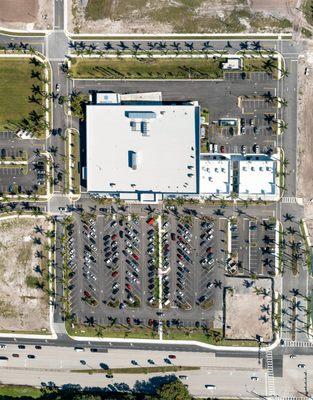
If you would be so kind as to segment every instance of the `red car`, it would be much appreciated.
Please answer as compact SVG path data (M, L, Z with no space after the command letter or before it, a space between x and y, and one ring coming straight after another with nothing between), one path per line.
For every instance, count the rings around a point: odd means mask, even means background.
M112 276L113 278L117 276L118 275L118 271L114 271L112 274Z
M84 291L84 296L88 298L92 297L91 296L89 292L88 291Z
M139 260L138 254L137 256L135 253L132 253L133 258L137 261Z
M117 234L113 234L111 238L112 240L116 240L117 238Z
M183 260L183 256L181 254L177 254L177 257L181 260Z
M176 359L176 355L171 354L171 355L168 356L169 359Z
M131 291L132 289L131 285L128 283L125 284L125 285L128 290Z
M17 358L19 357L19 354L15 353L14 354L13 352L12 357Z
M220 152L223 153L225 153L225 147L223 146L220 147Z

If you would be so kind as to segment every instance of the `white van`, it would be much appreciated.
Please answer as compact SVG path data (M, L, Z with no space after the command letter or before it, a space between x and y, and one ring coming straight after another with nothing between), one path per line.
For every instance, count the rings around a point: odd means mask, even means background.
M86 350L84 348L80 347L74 347L74 350L77 352L83 352Z

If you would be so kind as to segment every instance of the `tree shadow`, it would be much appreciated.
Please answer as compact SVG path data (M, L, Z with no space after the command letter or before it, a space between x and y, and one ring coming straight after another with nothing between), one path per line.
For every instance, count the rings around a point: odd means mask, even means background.
M155 394L157 389L162 385L168 383L175 381L178 378L174 375L167 375L163 376L156 376L151 378L147 381L136 381L134 385L134 392L140 392L150 394Z

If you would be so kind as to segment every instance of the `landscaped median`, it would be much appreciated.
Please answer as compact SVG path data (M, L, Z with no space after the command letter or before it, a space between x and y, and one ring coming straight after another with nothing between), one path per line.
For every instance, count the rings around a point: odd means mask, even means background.
M71 63L70 74L72 78L83 79L223 79L222 63L227 61L225 58L184 58L138 57L136 58L132 57L126 58L115 57L113 58L72 58Z
M79 134L76 129L68 129L66 136L66 167L67 171L66 178L67 179L66 186L66 190L70 195L74 197L79 196L80 192L80 174L79 169L80 151Z
M278 79L284 72L278 57L264 55L222 54L153 54L139 53L135 55L127 54L112 54L104 56L83 55L71 58L69 62L69 73L72 78L77 79L134 79L138 80L143 79L147 80L160 79L194 79L198 80L205 79L224 79L224 72L242 72L248 75L253 72L264 72L272 75L274 79ZM243 60L243 68L240 70L223 70L223 64L230 58L239 58Z

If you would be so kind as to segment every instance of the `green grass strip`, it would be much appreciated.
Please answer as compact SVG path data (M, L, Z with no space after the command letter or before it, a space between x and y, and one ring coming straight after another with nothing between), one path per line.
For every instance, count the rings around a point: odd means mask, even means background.
M170 372L185 371L200 370L200 367L192 366L172 366L167 366L145 367L112 368L113 369L100 369L78 370L71 370L71 372L78 373L85 373L92 374L96 373L115 374L143 374L163 372Z

